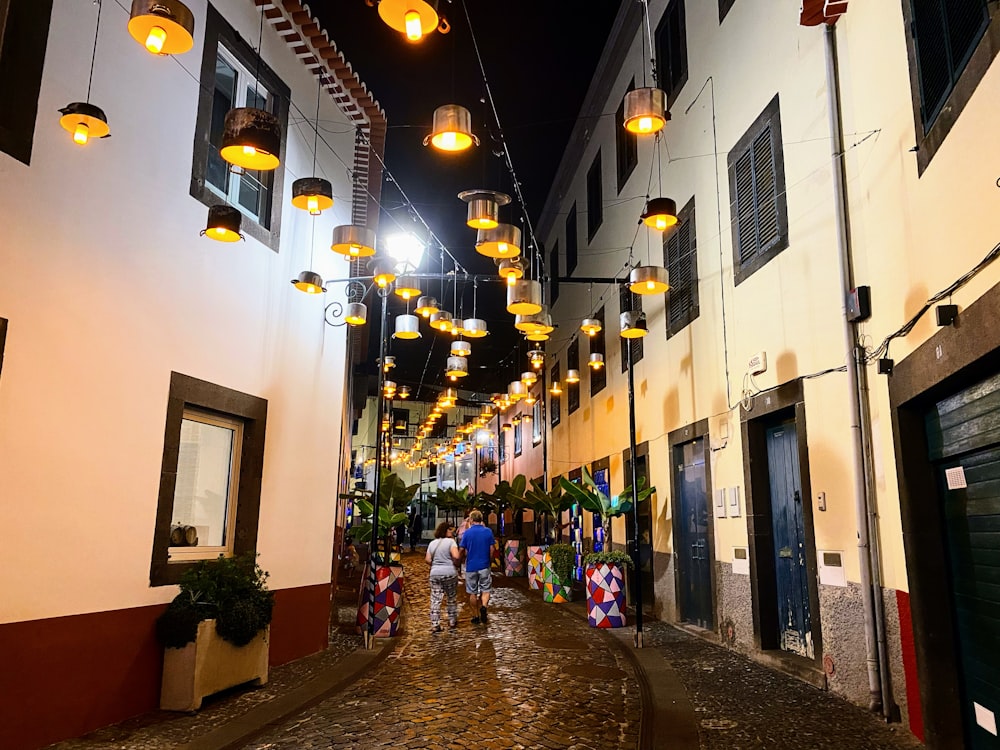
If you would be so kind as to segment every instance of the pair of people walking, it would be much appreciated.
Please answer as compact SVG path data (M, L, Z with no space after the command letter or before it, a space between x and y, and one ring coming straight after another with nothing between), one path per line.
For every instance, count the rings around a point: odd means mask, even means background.
M465 585L472 611L476 613L472 618L473 624L486 623L488 615L487 607L491 593L491 576L490 565L495 539L491 530L483 524L483 517L481 511L473 510L469 516L470 526L462 535L460 547L452 536L454 529L448 522L443 522L436 527L434 540L429 544L425 559L430 565L430 588L431 592L430 617L433 632L441 632L441 603L447 598L447 612L449 627L453 629L457 627L457 601L458 567L465 556Z

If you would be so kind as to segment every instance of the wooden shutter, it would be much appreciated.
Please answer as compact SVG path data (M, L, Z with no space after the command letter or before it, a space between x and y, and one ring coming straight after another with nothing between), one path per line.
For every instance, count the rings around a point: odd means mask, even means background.
M681 222L674 231L669 234L664 242L664 263L668 270L670 289L667 295L667 334L668 338L689 323L696 315L697 302L696 291L697 276L695 260L693 206L682 211Z
M747 151L739 157L735 165L736 187L736 208L740 265L750 261L776 244L780 238L777 204L777 183L775 177L775 160L771 129L769 124L754 139Z

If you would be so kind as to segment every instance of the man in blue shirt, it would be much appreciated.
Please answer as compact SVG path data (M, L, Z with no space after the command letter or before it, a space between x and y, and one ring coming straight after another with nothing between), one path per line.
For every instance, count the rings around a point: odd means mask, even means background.
M491 529L483 525L483 516L480 510L472 510L469 516L471 525L462 536L460 546L465 552L465 585L470 598L470 605L474 612L478 611L478 615L471 618L474 624L487 622L487 606L491 591L491 560L495 539Z

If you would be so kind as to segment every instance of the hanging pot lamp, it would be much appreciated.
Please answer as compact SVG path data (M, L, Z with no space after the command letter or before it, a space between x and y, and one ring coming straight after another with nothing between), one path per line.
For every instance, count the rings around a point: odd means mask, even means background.
M450 355L455 356L468 357L471 353L471 345L469 342L462 340L456 340L451 342L450 351Z
M317 273L310 271L302 271L297 278L291 280L291 283L298 289L308 294L317 294L326 292L322 277Z
M346 306L344 320L350 325L355 326L364 325L367 320L367 306L363 303L356 302L350 303Z
M599 352L594 352L589 355L588 365L593 370L598 370L604 367L604 355Z
M438 0L381 0L378 4L378 12L383 21L391 28L404 34L407 40L411 42L420 42L424 36L436 30L446 33L451 30L447 20L437 14ZM369 0L368 5L374 4L374 0Z
M333 228L331 250L350 259L374 256L376 252L375 246L376 240L376 234L369 228L357 225L340 225Z
M542 308L542 291L540 283L535 280L520 279L508 287L507 294L507 304L506 308L509 313L517 315L529 315L540 312Z
M524 267L519 258L510 259L506 258L499 262L499 275L506 280L507 285L513 285L513 283L524 276Z
M580 330L588 336L594 336L602 330L602 325L600 320L595 318L585 318L581 323Z
M417 304L414 312L420 315L426 319L430 318L434 313L438 312L440 308L436 299L431 296L420 296L417 301Z
M643 212L640 216L642 223L657 230L663 231L676 224L678 220L676 202L669 198L657 197L648 201Z
M631 310L622 312L620 316L620 324L621 330L619 335L623 338L640 338L644 336L648 333L648 329L644 312Z
M449 152L457 152L467 150L474 142L478 147L480 139L471 132L471 116L469 110L459 105L449 104L438 107L433 114L432 132L422 140L425 147L429 143L439 150Z
M527 394L527 386L520 380L510 381L508 386L507 397L513 402L523 399Z
M193 47L194 17L189 8L178 0L133 0L127 30L134 40L143 45L152 55L176 55L186 53Z
M419 318L411 314L402 314L395 317L395 330L393 337L398 339L409 340L416 339L421 337L419 330Z
M429 325L434 329L443 332L450 333L454 327L454 322L451 313L445 310L439 310L438 312L431 314Z
M529 387L534 384L537 380L537 374L533 371L526 371L521 373L521 382L525 384L525 386Z
M530 342L544 342L550 340L550 335L547 333L536 332L538 333L530 333L525 336L525 339Z
M643 135L656 133L663 128L669 119L669 115L666 111L666 95L664 91L658 88L647 87L634 89L626 93L624 100L624 127L631 133Z
M483 189L461 191L458 195L460 199L468 203L467 225L474 229L492 229L498 226L499 207L510 203L510 196L500 192Z
M207 226L200 234L218 241L229 242L236 242L244 238L240 231L242 218L242 213L235 207L224 205L217 205L209 207Z
M442 408L450 408L454 406L458 396L457 390L449 387L442 391L439 397L438 402Z
M487 257L498 258L515 258L521 254L521 231L518 227L508 224L500 224L492 229L479 230L475 246L476 252Z
M464 319L462 325L463 333L466 337L475 339L486 337L489 333L486 320L475 318Z
M536 403L537 399L533 393L529 391L528 395L524 399L526 405L532 406ZM525 415L525 422L531 421L529 415Z
M668 277L666 269L660 266L639 266L631 270L629 281L629 288L633 293L646 295L666 293L669 289Z
M557 381L552 384L549 392L553 395L558 396L562 394L562 389L560 383Z
M102 109L90 103L90 99L96 55L97 42L99 37L102 3L98 2L95 36L88 85L87 98L85 102L72 102L62 109L58 110L61 115L59 122L61 126L71 134L74 142L79 145L86 145L91 138L107 138L110 134L110 129L106 115Z
M408 399L411 394L411 390L409 386L404 385L399 387L398 394L399 398L404 399Z
M385 380L383 385L383 389L386 396L389 397L393 396L396 393L397 385L394 381L389 380ZM383 427L386 428L388 427L388 420L383 420Z
M224 118L222 142L220 156L229 163L245 169L267 171L276 169L280 164L279 155L281 144L281 130L278 118L267 111L252 107L242 107L229 110Z
M384 362L382 364L382 368L384 372L388 372L396 366L395 356L389 355L384 358Z
M380 288L386 288L395 281L396 275L389 263L382 259L377 259L372 262L371 269L374 283Z
M457 379L468 375L468 362L465 357L451 356L446 359L446 369L445 374L453 381Z
M575 369L568 369L566 375L566 382L570 384L576 384L580 382L580 374L579 370Z
M308 211L310 215L319 215L324 210L331 208L334 204L332 188L332 184L327 179L316 177L297 178L292 185L292 205L297 208Z
M412 277L406 275L397 277L394 289L394 293L399 296L404 300L409 300L420 295L421 291L418 281Z

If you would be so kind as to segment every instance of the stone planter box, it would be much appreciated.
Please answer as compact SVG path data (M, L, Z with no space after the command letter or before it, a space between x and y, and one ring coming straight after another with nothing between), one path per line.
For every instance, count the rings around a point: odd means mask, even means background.
M596 565L591 564L586 567L585 575L587 599L588 622L591 627L608 628L625 627L626 621L625 588L623 570L619 565L602 564Z
M237 647L221 638L216 632L214 619L200 621L195 641L182 648L164 648L164 664L161 688L160 709L191 712L199 709L204 697L234 686L253 681L257 685L264 685L268 679L269 628L265 628L248 645Z
M525 544L523 540L513 539L505 541L504 550L504 575L508 577L524 577L526 574L525 557Z
M529 589L540 590L542 586L543 573L546 547L541 545L533 545L527 547L527 573Z
M549 555L546 552L544 560L542 592L544 602L561 603L572 601L572 587L573 583L572 578L565 581L558 579L551 567Z
M404 575L402 565L380 566L376 567L375 597L374 606L374 637L391 637L397 635L401 626L401 610L403 602L403 589ZM370 568L366 565L360 590L357 620L357 633L362 634L367 632L369 612L368 594L371 574Z

